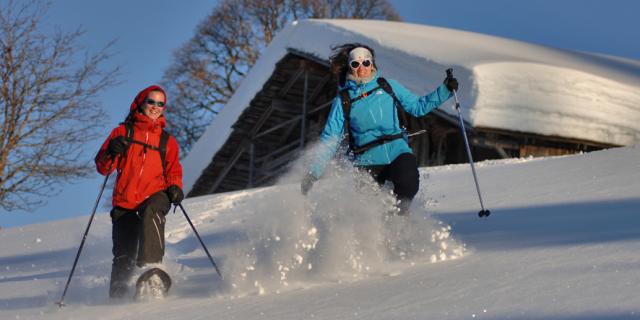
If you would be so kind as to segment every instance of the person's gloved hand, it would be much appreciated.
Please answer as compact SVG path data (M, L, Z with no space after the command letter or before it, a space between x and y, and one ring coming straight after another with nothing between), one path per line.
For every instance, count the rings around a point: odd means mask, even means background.
M184 198L184 195L182 190L176 185L172 185L165 190L167 194L171 203L175 205L177 205L181 203Z
M120 155L124 155L126 152L129 146L129 142L127 140L124 136L119 136L114 138L109 142L108 149L107 149L110 155L115 156Z
M301 191L303 195L307 195L308 191L309 192L313 185L318 179L313 174L309 173L307 173L304 177L301 182Z
M457 79L452 77L448 77L444 80L443 84L444 83L449 91L453 92L454 90L457 91L459 86Z

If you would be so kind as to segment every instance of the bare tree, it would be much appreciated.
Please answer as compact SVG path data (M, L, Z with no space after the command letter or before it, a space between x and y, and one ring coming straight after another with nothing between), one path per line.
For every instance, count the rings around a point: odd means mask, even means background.
M309 18L346 18L400 20L399 16L386 0L223 0L199 26L194 37L174 54L174 62L164 75L164 83L169 94L171 106L166 110L171 120L170 130L180 143L182 154L185 155L215 115L224 105L234 92L258 58L260 54L282 28L292 21Z
M96 132L105 116L96 99L99 92L115 83L118 69L103 71L99 68L109 57L107 46L95 54L77 54L76 41L82 34L81 30L68 33L59 31L45 34L41 23L48 6L39 0L10 2L0 8L0 205L5 210L28 210L44 203L44 197L56 194L61 183L86 175L90 172L89 160L82 160L82 148L85 143L97 137Z
M400 17L390 3L385 0L299 0L295 1L291 1L297 15L296 19L313 18L340 18L363 19L374 19L400 21Z

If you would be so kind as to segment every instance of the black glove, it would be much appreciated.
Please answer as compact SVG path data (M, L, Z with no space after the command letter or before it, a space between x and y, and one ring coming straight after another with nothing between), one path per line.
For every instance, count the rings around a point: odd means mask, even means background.
M119 136L114 138L109 142L108 149L109 154L113 156L121 155L125 154L129 146L129 142L127 140L124 136Z
M183 191L179 187L175 185L172 185L165 190L169 198L170 202L176 205L180 204L184 198L184 196Z
M301 182L301 191L303 195L307 195L307 194L310 190L315 182L318 180L313 174L309 173L307 173Z
M445 77L444 83L449 91L453 92L454 90L457 91L459 86L457 79L452 77L447 77L446 79Z

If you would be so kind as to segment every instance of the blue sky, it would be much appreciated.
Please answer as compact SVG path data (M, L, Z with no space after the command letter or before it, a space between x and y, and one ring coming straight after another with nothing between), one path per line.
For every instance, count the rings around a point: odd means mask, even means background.
M566 49L602 53L640 60L640 42L637 37L640 24L637 16L640 11L640 1L630 0L462 0L443 1L390 0L405 21L458 29L488 34Z
M640 28L640 22L634 16L640 9L640 1L626 0L548 0L526 1L508 0L460 0L456 1L406 0L390 0L405 21L490 34L565 49L602 53L640 60L640 44L637 33ZM132 99L139 90L160 80L164 71L171 63L172 53L192 36L196 27L207 15L218 1L204 0L172 1L167 0L103 1L57 0L52 2L46 21L46 26L69 31L81 26L86 32L78 43L89 50L96 50L112 40L117 40L114 49L115 57L109 62L110 66L121 65L122 71L121 84L101 94L99 101L111 116L104 121L104 136L125 117ZM89 214L97 196L103 178L96 173L90 177L65 186L61 193L49 199L47 205L32 212L7 212L0 210L0 227L10 227ZM86 146L87 158L91 160L102 140ZM101 204L98 211L106 211ZM0 0L3 5L7 0Z

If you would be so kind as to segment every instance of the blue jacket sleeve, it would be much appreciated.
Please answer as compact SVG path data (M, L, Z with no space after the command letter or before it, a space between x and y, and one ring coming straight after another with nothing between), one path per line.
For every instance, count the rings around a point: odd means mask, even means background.
M424 116L441 105L452 96L452 92L450 92L444 84L440 85L436 90L424 96L419 97L414 94L396 81L390 79L388 81L392 87L394 92L405 110L412 115L417 117Z
M344 116L340 97L338 95L334 100L324 129L320 136L320 145L313 155L313 160L309 172L318 179L321 176L327 164L334 156L342 140L344 129Z

